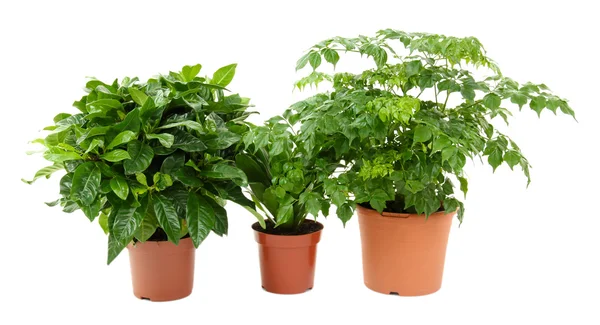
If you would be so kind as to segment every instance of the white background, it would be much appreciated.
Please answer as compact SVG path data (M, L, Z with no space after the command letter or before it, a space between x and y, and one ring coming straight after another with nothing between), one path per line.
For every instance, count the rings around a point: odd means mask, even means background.
M592 6L572 1L535 5L528 2L392 1L331 2L302 0L267 3L220 1L163 1L102 1L67 3L60 1L7 1L0 5L1 188L0 259L0 324L28 324L57 321L63 324L200 324L244 322L270 324L324 323L487 324L600 324L599 211L598 138L598 19ZM230 229L226 239L211 235L197 252L195 288L191 297L171 303L153 303L138 300L132 296L127 252L123 254L110 266L106 267L106 239L97 224L90 224L81 212L65 214L42 204L58 197L58 176L39 181L32 187L19 182L21 177L29 178L46 163L39 157L26 156L27 145L57 112L74 112L70 104L81 96L86 75L108 81L127 75L145 78L189 64L202 63L204 75L234 61L240 64L230 89L250 98L262 115L255 122L283 112L286 107L310 93L292 92L292 83L302 75L294 72L296 59L310 46L330 36L372 35L381 27L478 37L506 75L520 81L544 82L559 95L569 99L580 123L567 117L544 112L540 121L532 110L517 111L508 132L516 140L532 164L532 184L527 190L524 176L503 166L492 175L491 167L473 163L468 166L470 187L463 226L454 223L450 237L443 288L436 294L414 298L387 296L372 292L363 286L357 217L351 219L345 230L335 217L319 220L326 225L319 248L315 289L302 295L282 296L265 293L260 286L257 251L250 226L254 218L234 205L228 206ZM355 61L343 58L338 68L356 71Z

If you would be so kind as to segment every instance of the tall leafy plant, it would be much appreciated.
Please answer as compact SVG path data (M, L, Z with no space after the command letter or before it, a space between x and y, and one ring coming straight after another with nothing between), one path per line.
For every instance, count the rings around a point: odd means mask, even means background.
M308 214L312 214L316 218L321 211L327 217L330 207L330 201L325 195L325 183L338 166L336 162L328 162L325 155L307 155L313 151L312 144L299 142L298 135L291 126L297 121L287 119L281 116L277 116L268 120L264 126L253 126L243 139L247 151L236 156L236 165L245 172L248 178L249 190L250 195L256 205L256 210L248 208L258 219L263 228L266 228L265 219L281 233L298 234Z
M248 128L244 121L248 115L249 100L236 94L226 95L226 88L235 74L235 63L218 69L211 78L198 76L201 68L200 64L184 67L181 71L155 77L143 82L128 77L109 83L94 79L87 82L85 89L87 94L72 105L80 111L74 114L62 113L55 116L53 125L45 128L50 134L33 142L43 146L43 157L53 164L39 170L29 184L41 177L49 178L53 172L66 171L60 180L60 198L47 204L51 206L59 205L68 214L80 208L91 222L99 216L99 223L108 235L108 264L132 241L169 240L177 245L181 237L189 235L197 248L211 231L221 236L227 233L228 223L224 204L227 199L253 208L254 204L243 196L240 187L247 184L246 175L233 164L238 144Z
M511 168L520 167L530 182L530 165L516 143L493 126L500 117L507 125L512 113L508 108L516 106L520 109L526 106L540 115L543 110L558 111L574 117L574 112L566 100L553 94L545 84L526 83L522 84L502 74L499 67L487 55L479 40L473 37L460 38L434 34L410 33L387 29L379 31L375 37L360 36L356 38L333 37L317 44L297 61L297 71L309 65L313 71L295 84L300 89L327 80L333 82L333 91L320 94L294 104L284 116L302 123L297 141L306 144L308 157L333 150L334 154L328 157L328 161L341 161L347 166L338 176L326 181L326 193L341 210L340 217L344 223L352 216L352 210L347 209L358 203L378 211L405 212L429 215L438 210L455 211L459 208L458 219L462 222L465 210L463 204L455 195L455 182L466 196L468 188L468 182L463 170L467 159L484 158L494 170L504 162ZM372 59L376 67L358 73L340 72L330 75L317 70L324 61L336 67L342 53L357 53Z

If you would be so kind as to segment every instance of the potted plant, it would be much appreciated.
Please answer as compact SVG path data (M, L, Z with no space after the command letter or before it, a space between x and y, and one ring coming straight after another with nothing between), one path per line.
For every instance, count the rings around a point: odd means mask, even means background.
M202 68L198 65L184 67L180 72L157 76L142 83L136 78L126 78L108 84L94 78L85 85L87 94L73 104L80 112L75 114L61 113L54 118L54 125L45 128L51 134L34 142L45 147L43 157L53 164L38 171L29 183L58 171L67 171L60 181L60 198L47 205L52 206L60 205L68 214L80 208L90 221L97 220L108 237L108 265L112 262L126 246L129 250L134 294L139 298L155 301L173 300L188 296L192 292L195 250L212 231L220 236L227 234L228 223L224 203L229 200L253 207L253 203L243 196L240 186L246 185L246 175L232 164L238 143L248 128L244 122L248 115L249 99L234 95L225 95L226 88L234 76L236 65L232 64L217 70L210 79L197 76Z
M375 37L333 38L325 40L312 47L297 63L297 70L310 65L313 71L295 84L299 89L328 80L333 82L333 91L319 94L292 106L291 119L301 120L303 132L298 136L297 142L312 143L323 137L330 139L319 150L335 149L335 161L342 161L347 167L325 187L325 194L331 197L344 224L352 215L352 210L357 209L362 241L364 279L366 286L377 292L412 296L432 293L440 289L449 230L454 214L461 223L466 210L454 191L457 183L465 196L468 188L468 180L463 170L467 159L484 158L494 170L505 162L511 169L519 165L529 181L529 163L516 143L493 126L499 119L507 123L512 114L507 108L513 103L520 108L527 106L539 114L546 108L554 113L558 110L574 117L574 113L567 101L553 94L545 84L519 83L503 75L497 65L489 58L480 42L474 37L461 38L421 33L409 33L388 29L379 31ZM373 59L376 67L357 74L337 73L332 76L316 70L324 60L335 67L341 52L355 52Z
M278 115L268 120L264 126L253 126L243 139L247 151L236 156L236 166L246 173L249 186L248 192L256 206L256 210L248 208L259 220L253 226L255 238L259 245L259 253L262 282L262 286L266 291L283 294L291 294L302 293L313 288L316 257L316 247L319 242L323 226L320 222L305 219L309 213L316 218L320 211L327 217L330 206L329 200L324 195L324 184L338 164L328 162L322 157L313 154L314 144L297 142L298 135L291 126L297 122Z

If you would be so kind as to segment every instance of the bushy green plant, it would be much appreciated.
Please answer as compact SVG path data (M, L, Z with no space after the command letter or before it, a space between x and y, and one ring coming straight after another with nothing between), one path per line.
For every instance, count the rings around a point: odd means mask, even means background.
M508 106L527 106L539 114L546 108L554 113L558 110L574 117L574 113L566 100L553 94L545 84L519 83L503 75L497 65L489 58L480 42L474 37L461 38L421 33L408 33L387 29L379 31L375 37L360 36L356 38L335 37L321 42L311 48L297 63L297 71L310 64L313 71L295 84L299 89L328 80L333 82L333 91L320 94L294 104L285 116L302 123L297 141L306 145L308 157L317 155L322 151L335 152L327 161L342 161L346 166L343 172L325 183L326 193L342 212L338 213L344 223L352 216L352 208L358 203L379 211L422 213L428 216L438 210L455 211L459 208L458 219L462 222L465 210L463 204L455 195L455 181L466 196L468 183L463 171L467 159L485 158L494 170L504 162L512 169L518 165L525 173L529 185L530 164L514 141L494 127L495 117L499 117L507 123L512 114ZM332 76L316 70L323 61L336 65L341 53L355 52L373 59L376 67L359 73L339 72ZM488 77L479 77L484 72Z
M336 162L328 162L326 152L321 155L309 155L314 149L312 143L306 143L298 142L298 135L291 126L297 121L287 119L281 116L276 116L266 121L265 126L252 126L250 131L243 138L246 148L246 152L238 155L236 159L236 165L245 172L248 178L249 193L256 205L257 211L248 208L258 218L261 225L265 228L264 217L283 233L297 234L309 213L316 218L321 211L327 217L330 207L329 199L325 197L325 183L338 166Z
M238 143L248 128L244 121L248 115L249 98L224 94L235 73L235 63L218 69L211 78L198 76L201 68L200 64L183 67L181 72L158 76L143 82L128 77L108 83L93 79L86 83L87 94L73 104L80 112L75 114L61 113L54 118L54 125L46 128L51 134L34 142L44 146L43 157L54 164L38 171L29 183L58 171L67 171L60 181L60 199L47 204L51 206L60 205L66 213L81 209L91 222L99 216L99 223L108 235L108 264L132 241L167 240L177 244L182 236L189 235L197 248L211 231L221 236L227 233L228 223L224 204L227 199L253 208L253 203L244 197L239 187L247 184L246 175L233 164Z

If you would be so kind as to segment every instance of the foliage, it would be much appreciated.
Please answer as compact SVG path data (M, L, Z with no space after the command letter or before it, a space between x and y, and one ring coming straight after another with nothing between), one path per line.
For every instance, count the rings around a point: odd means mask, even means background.
M235 73L235 63L217 70L211 78L198 76L201 68L200 64L192 66L185 66L179 73L171 72L140 83L136 77L107 83L92 78L86 85L87 94L73 104L80 112L75 114L61 113L54 118L54 125L45 128L51 134L34 142L45 146L44 158L54 164L38 171L30 183L41 177L49 178L56 171L65 170L66 174L60 180L60 198L48 205L59 205L68 213L81 209L91 222L99 216L99 223L108 235L108 264L133 240L144 242L156 232L164 232L170 241L177 244L182 236L189 234L197 248L211 231L221 236L227 233L227 215L223 207L227 199L252 208L254 204L244 197L240 187L247 184L246 175L233 165L237 145L248 128L244 121L248 115L249 98L224 94Z
M565 99L556 96L543 84L526 83L522 84L502 75L498 66L489 58L480 42L474 37L459 38L425 33L408 33L388 29L379 31L375 37L360 36L356 38L335 37L321 42L311 48L297 63L297 71L310 64L313 72L295 84L299 89L327 80L333 80L333 91L319 94L293 105L287 116L302 123L301 132L296 141L314 149L308 155L315 155L320 151L335 150L334 161L342 161L347 167L324 188L330 197L344 193L344 198L335 199L333 203L344 210L356 203L371 207L378 211L421 213L428 215L439 210L454 211L459 208L458 218L462 222L464 211L463 203L457 199L453 188L457 180L465 196L469 185L463 171L467 158L484 157L494 170L504 162L511 168L519 165L529 181L530 165L515 142L495 128L492 119L500 116L507 124L512 112L506 108L515 103L520 108L527 106L540 115L544 108L554 113L558 110L574 117L574 113ZM357 74L341 72L329 77L317 71L323 61L336 67L341 53L355 52L373 59L376 67ZM352 210L340 213L345 223L352 215ZM491 75L486 78L479 78L482 71Z
M327 217L330 207L329 199L325 197L325 187L331 175L338 167L338 163L330 163L321 155L310 155L306 154L313 151L314 144L305 142L303 146L298 141L298 136L293 129L292 125L296 121L291 121L281 116L277 116L268 120L264 126L252 126L250 131L243 138L246 149L245 153L238 154L236 158L236 165L245 172L248 178L249 190L250 195L256 205L256 210L249 209L257 218L264 228L266 223L259 211L278 227L293 234L304 221L309 213L316 217L320 211Z

